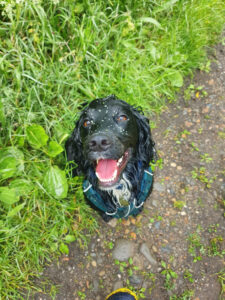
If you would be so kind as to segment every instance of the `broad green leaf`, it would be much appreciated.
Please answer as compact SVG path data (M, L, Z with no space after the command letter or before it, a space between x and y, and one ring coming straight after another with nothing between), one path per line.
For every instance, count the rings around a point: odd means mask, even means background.
M14 147L7 147L9 148L1 149L0 152L0 178L2 179L6 179L11 177L15 175L15 173L18 175L20 173L24 170L24 156L22 152L16 148Z
M176 272L172 271L170 273L173 278L177 278L178 276Z
M161 28L162 28L161 24L155 19L150 17L142 17L140 20L141 22L146 23L150 23L155 25L156 27Z
M25 141L24 134L24 128L23 126L19 126L16 131L15 137L15 141L16 143L19 147L23 147L24 145L24 139Z
M43 127L37 124L35 124L28 126L26 129L26 133L27 139L29 143L33 148L38 149L46 145L49 137L47 135Z
M58 243L56 242L54 243L50 243L49 245L52 252L56 252L58 248Z
M67 131L64 126L63 126L59 123L55 125L54 128L54 135L59 142L61 144L64 140L68 138L69 135Z
M180 72L178 71L174 71L170 73L168 73L168 78L170 81L172 86L177 87L182 87L183 85L183 78Z
M25 203L21 203L23 204L18 205L14 208L9 211L7 217L11 217L15 215L24 207Z
M69 254L69 249L67 245L63 243L62 242L59 248L59 249L61 252L61 253L65 254Z
M54 141L50 141L50 142L47 148L46 154L51 157L54 157L61 153L64 150L61 145Z
M19 197L20 196L16 195L16 191L14 189L10 189L7 187L0 187L0 201L4 203L6 205L11 205L19 201Z
M170 273L167 271L166 275L166 279L169 280L171 277Z
M16 179L12 181L11 181L9 185L9 187L14 189L15 190L17 195L22 196L22 195L24 196L31 192L33 188L33 184L29 181L24 179Z
M162 267L166 269L166 263L163 261L161 261L161 263Z
M49 193L54 197L60 199L60 198L64 198L67 196L68 186L68 185L65 172L61 170L56 166L52 166L54 167L50 167L45 174L44 179L44 186L48 193Z
M68 243L70 243L76 240L75 236L73 235L66 235L65 237L65 241Z

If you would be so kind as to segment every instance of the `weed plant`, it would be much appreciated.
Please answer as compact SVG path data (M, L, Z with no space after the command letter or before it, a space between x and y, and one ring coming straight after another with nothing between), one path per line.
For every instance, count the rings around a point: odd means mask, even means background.
M202 68L205 62L207 47L216 42L223 28L225 17L225 2L221 0L142 0L138 1L52 0L1 0L0 5L0 79L1 87L0 110L0 274L0 294L3 299L19 299L21 294L32 288L32 279L40 274L42 264L62 252L67 254L69 250L67 243L78 239L82 245L87 241L84 231L90 233L98 226L89 208L84 201L80 187L81 179L68 177L64 151L64 143L72 129L82 104L94 98L114 94L134 105L141 105L149 115L152 111L159 112L167 100L173 100L177 91L183 84L183 78L197 68Z

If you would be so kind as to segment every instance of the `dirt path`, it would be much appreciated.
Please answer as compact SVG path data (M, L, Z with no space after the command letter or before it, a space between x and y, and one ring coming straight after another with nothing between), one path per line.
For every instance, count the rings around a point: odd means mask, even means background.
M224 237L225 227L222 200L225 196L224 169L224 149L225 127L223 118L225 114L225 46L219 45L211 58L212 62L210 72L197 72L192 82L193 86L186 89L178 102L170 105L161 115L153 132L160 158L159 164L155 173L155 182L153 192L145 205L144 212L136 219L132 219L107 225L101 220L99 234L92 237L88 249L80 249L77 243L70 244L70 256L62 256L59 261L46 269L43 276L58 287L55 300L94 300L103 300L113 289L123 286L128 286L138 291L140 298L157 300L178 299L212 300L223 299L218 274L225 267L221 249L225 249ZM37 294L29 299L51 299L49 295ZM185 101L183 97L191 99Z

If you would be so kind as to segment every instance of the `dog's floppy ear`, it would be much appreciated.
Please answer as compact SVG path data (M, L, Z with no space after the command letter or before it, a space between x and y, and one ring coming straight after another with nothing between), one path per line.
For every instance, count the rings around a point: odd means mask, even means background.
M82 171L83 167L84 157L82 151L82 144L80 136L80 127L79 120L78 120L72 134L66 142L65 144L67 159L70 164L70 165L72 176L80 175L80 174Z
M139 130L139 134L138 139L139 139L138 144L136 151L137 151L137 156L143 163L145 168L149 167L149 163L155 159L156 152L154 146L155 144L153 140L151 135L151 131L148 119L144 116L142 110L140 109L136 109L135 107L134 112L134 114L136 118Z

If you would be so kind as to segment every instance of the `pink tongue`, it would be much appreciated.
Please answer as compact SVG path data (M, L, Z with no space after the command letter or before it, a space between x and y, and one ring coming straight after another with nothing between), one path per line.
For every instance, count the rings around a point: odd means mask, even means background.
M98 172L98 177L100 177L100 179L107 179L105 180L112 178L115 170L117 169L117 162L116 160L108 159L100 159L98 163L96 169L97 174Z

